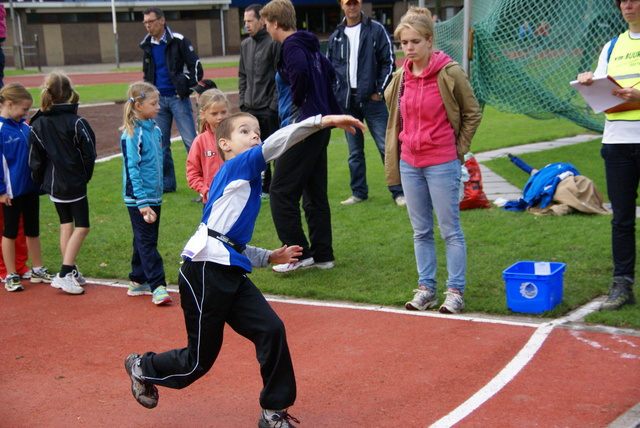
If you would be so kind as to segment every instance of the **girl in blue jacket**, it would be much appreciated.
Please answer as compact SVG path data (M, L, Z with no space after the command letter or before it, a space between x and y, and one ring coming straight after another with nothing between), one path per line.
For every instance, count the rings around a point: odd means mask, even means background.
M39 197L37 189L31 177L28 161L28 140L30 129L26 123L25 118L33 102L31 94L20 83L11 83L0 89L0 151L3 167L0 171L0 201L3 210L4 222L2 241L2 253L8 275L5 279L5 290L13 292L23 290L20 275L16 274L15 251L15 242L18 232L20 218L22 215L28 251L32 264L31 283L52 283L53 275L42 265L41 248L39 236Z
M163 260L157 249L163 189L163 167L162 134L154 122L160 108L158 90L152 85L145 82L137 82L130 85L124 110L124 125L120 128L123 132L120 140L123 162L123 194L132 225L133 239L132 271L129 275L130 282L128 296L152 295L152 302L157 305L169 304L172 300L167 292Z

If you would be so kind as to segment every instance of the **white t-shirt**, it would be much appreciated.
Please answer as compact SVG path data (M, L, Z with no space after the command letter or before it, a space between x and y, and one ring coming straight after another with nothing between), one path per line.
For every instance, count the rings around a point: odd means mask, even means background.
M352 89L357 88L358 57L359 46L361 27L361 23L356 24L358 25L352 26L345 26L345 34L349 41L349 76L350 86Z
M610 121L605 119L605 123L602 144L636 144L640 143L640 124L636 121ZM608 52L611 41L604 46L600 54L597 67L594 73L594 77L605 77L607 74L608 58ZM631 39L640 39L640 33L629 32Z

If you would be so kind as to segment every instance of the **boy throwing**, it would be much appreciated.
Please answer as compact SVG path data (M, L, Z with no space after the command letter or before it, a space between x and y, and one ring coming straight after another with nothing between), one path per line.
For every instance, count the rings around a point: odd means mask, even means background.
M179 286L188 337L188 347L160 353L148 352L143 355L131 354L125 359L125 367L131 379L133 395L140 404L148 408L156 407L158 400L157 385L178 389L186 387L201 377L211 369L222 346L224 323L228 324L236 331L254 343L261 369L264 387L260 395L261 412L258 424L260 428L276 427L295 427L291 421L299 422L286 412L296 399L296 383L283 323L254 284L246 275L253 267L265 267L270 263L285 263L296 261L301 252L301 246L290 246L271 251L248 246L261 204L261 174L269 162L276 159L292 146L317 131L329 126L335 126L354 133L356 128L365 131L363 123L350 116L343 115L315 116L278 130L261 144L258 120L248 113L237 113L222 121L216 131L219 152L225 161L212 183L200 225L181 253L184 261L179 273Z

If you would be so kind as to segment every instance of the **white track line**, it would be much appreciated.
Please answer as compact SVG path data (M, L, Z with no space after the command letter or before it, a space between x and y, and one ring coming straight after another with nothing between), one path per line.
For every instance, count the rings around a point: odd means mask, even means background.
M529 340L517 355L486 385L454 410L430 426L433 428L438 428L451 427L465 418L497 393L515 377L533 358L553 329L556 326L569 322L575 321L594 311L598 310L601 304L600 302L591 302L564 317L558 319L544 324L538 327Z

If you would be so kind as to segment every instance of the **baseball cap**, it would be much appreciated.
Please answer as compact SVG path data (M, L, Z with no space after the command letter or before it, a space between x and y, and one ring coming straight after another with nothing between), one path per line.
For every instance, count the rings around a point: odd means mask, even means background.
M217 88L217 86L214 81L213 81L209 79L205 79L201 81L192 89L200 95L207 90Z
M357 1L358 3L362 3L362 0L341 0L342 5L343 4L347 4L350 1Z

